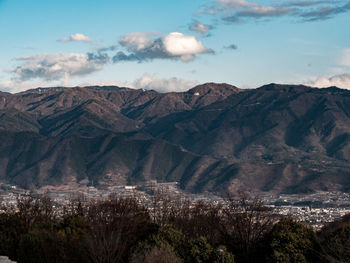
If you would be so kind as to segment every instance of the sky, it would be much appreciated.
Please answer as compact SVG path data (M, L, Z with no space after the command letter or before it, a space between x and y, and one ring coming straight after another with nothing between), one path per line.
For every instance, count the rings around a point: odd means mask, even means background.
M114 85L157 90L161 92L186 90L198 84L207 82L228 83L241 88L255 88L268 83L303 84L318 87L336 86L350 90L350 0L332 0L251 0L179 0L175 1L157 0L31 0L0 0L0 90L13 93L36 87L104 85Z

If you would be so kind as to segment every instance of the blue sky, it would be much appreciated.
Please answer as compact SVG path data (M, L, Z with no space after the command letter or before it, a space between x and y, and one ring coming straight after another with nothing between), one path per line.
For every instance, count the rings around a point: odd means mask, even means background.
M261 1L233 0L179 0L175 1L145 0L124 1L112 0L54 0L48 1L0 0L0 55L0 90L4 91L15 92L40 86L75 85L113 84L141 88L155 89L160 91L185 90L198 83L211 82L225 82L243 88L253 88L270 82L287 83L302 83L320 87L334 85L344 88L350 88L350 1L306 0Z

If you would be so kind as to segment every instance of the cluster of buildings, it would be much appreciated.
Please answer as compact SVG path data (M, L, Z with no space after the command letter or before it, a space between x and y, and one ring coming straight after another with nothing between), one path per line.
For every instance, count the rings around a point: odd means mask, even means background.
M276 210L278 214L286 216L291 216L301 222L305 222L313 226L314 228L319 229L327 223L331 222L347 214L350 214L350 194L341 192L318 192L310 194L275 195L261 195L260 198L270 207Z
M124 197L135 197L142 203L146 204L151 202L155 194L164 194L183 199L189 200L192 202L203 201L217 203L224 202L224 198L208 193L199 195L186 193L180 190L177 183L159 183L155 181L150 181L141 185L129 186L105 186L100 189L90 186L85 186L70 188L54 188L42 190L29 191L5 184L0 184L0 213L3 206L15 206L19 197L24 197L30 195L44 195L50 198L55 206L68 205L73 200L91 201L106 199L112 195ZM311 194L276 195L270 194L261 194L254 197L262 200L265 206L273 210L275 214L292 217L299 221L312 225L315 229L319 229L327 223L350 213L350 194L338 192L319 192Z

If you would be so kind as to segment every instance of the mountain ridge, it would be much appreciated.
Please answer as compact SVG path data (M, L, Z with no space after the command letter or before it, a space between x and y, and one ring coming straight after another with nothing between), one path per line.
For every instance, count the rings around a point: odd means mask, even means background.
M65 87L40 88L14 94L0 93L0 148L0 180L26 187L41 187L46 185L77 184L85 179L97 186L108 184L131 184L153 179L161 181L178 181L183 189L193 192L213 191L218 192L248 190L263 192L286 192L291 193L327 190L350 191L350 91L332 87L321 89L300 85L267 84L256 89L241 89L228 84L205 83L183 92L160 93L141 89L137 90L115 86Z

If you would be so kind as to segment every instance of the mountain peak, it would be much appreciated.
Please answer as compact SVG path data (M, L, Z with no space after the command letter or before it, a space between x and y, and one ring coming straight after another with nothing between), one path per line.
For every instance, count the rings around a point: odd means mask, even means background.
M112 86L86 86L85 88L92 90L103 91L116 91L125 90L129 90L131 89L126 87Z
M276 90L286 92L292 92L290 91L299 92L304 92L309 90L312 89L311 87L303 85L295 85L285 84L269 83L271 84L264 85L258 88L259 90L270 91Z
M187 91L187 93L194 94L202 95L210 93L215 94L216 94L237 93L241 91L240 89L234 86L224 83L219 83L219 84L210 82L212 83L207 83L196 86L193 88Z
M64 87L60 87L60 86L58 87L45 87L47 88L39 87L34 89L30 89L19 93L20 94L28 94L32 93L39 94L50 92L58 92L63 91L70 88Z
M331 87L323 88L321 89L326 92L339 93L349 93L349 90L336 87L337 86L329 86Z

